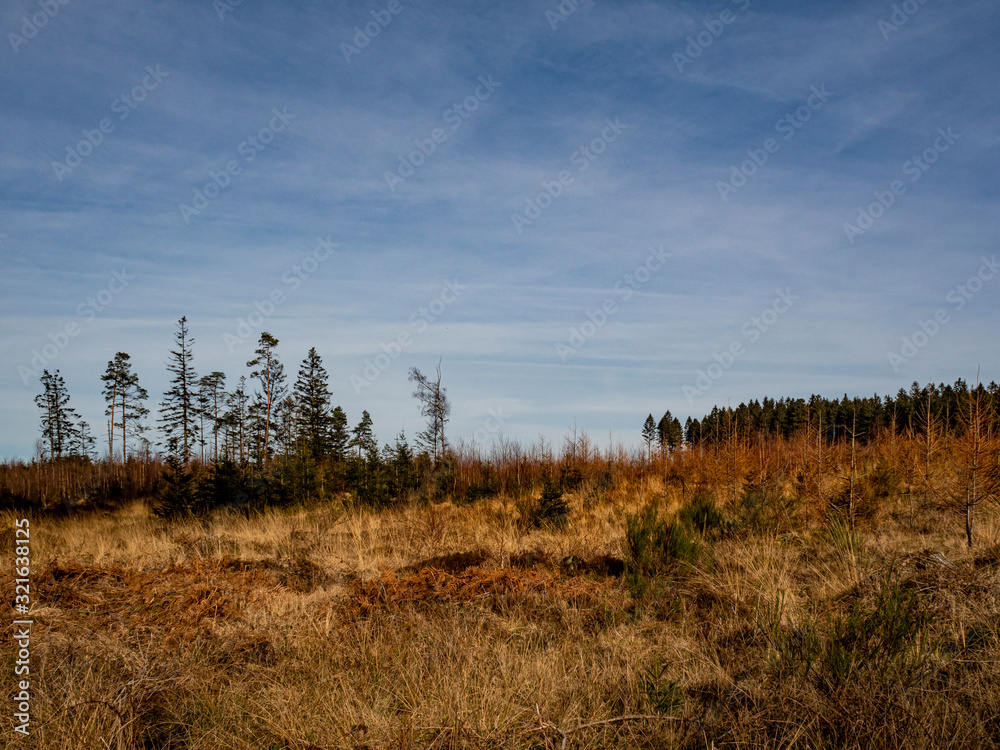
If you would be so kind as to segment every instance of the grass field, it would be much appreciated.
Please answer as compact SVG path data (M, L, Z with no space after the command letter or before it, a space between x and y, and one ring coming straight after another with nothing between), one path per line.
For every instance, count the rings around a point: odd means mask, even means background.
M990 505L978 511L978 547L967 549L960 515L935 506L890 499L854 530L805 499L760 505L750 517L746 503L720 502L718 517L673 524L677 545L654 548L655 569L639 565L643 508L654 507L661 528L692 500L657 471L618 479L599 493L587 483L565 495L570 512L565 527L523 524L524 498L500 495L471 504L417 503L380 511L355 507L341 499L252 516L216 514L207 518L164 522L139 501L109 513L32 517L32 737L22 741L6 730L5 747L76 748L685 748L760 747L986 748L1000 746L1000 524ZM4 556L13 557L13 513L4 518ZM13 675L13 652L4 650L2 671ZM13 582L4 582L5 598L13 601ZM625 550L630 515L633 546Z

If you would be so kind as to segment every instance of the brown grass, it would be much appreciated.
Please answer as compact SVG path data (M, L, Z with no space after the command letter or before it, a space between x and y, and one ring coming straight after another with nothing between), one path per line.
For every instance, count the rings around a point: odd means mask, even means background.
M696 566L682 565L640 596L620 573L625 518L652 501L670 513L689 501L696 486L716 488L728 518L738 519L723 458L685 456L672 466L619 472L613 487L597 497L585 485L569 496L572 511L566 530L524 530L516 519L517 498L507 495L457 507L448 502L377 512L331 503L252 518L225 515L168 524L151 517L144 503L70 518L33 517L32 739L19 743L5 730L4 746L60 749L215 748L688 748L759 747L1000 748L1000 522L989 505L979 509L979 547L967 551L959 515L920 503L911 525L907 497L882 498L856 530L826 522L826 505L813 493L794 494L794 471L777 481L794 501L795 518L755 532L741 527L700 543L710 551ZM890 609L886 602L910 602L915 631L858 635ZM780 461L746 458L740 474L781 472ZM13 515L4 517L3 553L11 557ZM675 682L680 705L656 707ZM1 669L12 675L14 657L5 649ZM13 583L3 582L5 600L12 601Z

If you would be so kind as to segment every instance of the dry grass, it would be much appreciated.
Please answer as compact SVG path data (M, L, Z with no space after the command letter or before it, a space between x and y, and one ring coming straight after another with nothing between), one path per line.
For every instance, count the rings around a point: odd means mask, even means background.
M712 550L697 566L682 566L642 596L633 593L619 568L626 517L653 499L670 512L681 506L681 488L656 476L618 483L596 502L584 491L570 496L571 518L565 531L523 530L516 521L515 498L496 498L457 508L449 503L374 513L337 503L250 518L226 515L170 524L154 519L140 502L113 513L33 519L33 744L17 745L5 731L4 746L60 749L438 748L833 747L1000 747L1000 575L999 520L981 510L978 549L965 550L958 516L923 508L911 527L904 507L886 506L870 526L853 532L821 523L815 507L803 507L802 521L774 533L733 532L702 544ZM889 608L888 602L912 602L916 631L864 630ZM656 706L675 681L679 706ZM11 675L14 658L5 650L1 669Z

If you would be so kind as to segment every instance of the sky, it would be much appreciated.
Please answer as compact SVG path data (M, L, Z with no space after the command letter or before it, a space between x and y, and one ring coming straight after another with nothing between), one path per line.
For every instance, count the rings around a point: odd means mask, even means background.
M637 443L646 413L684 418L756 398L891 394L915 381L998 380L1000 169L999 70L1000 0L806 3L724 0L708 3L592 0L481 2L265 0L5 0L0 11L0 361L0 457L30 459L38 437L41 370L61 370L75 407L107 449L100 376L117 351L129 352L154 413L167 385L166 362L179 318L187 316L198 374L223 370L234 387L264 330L273 335L290 381L311 346L329 369L332 395L354 425L367 409L381 443L424 428L407 372L440 367L452 408L448 439L487 446L498 438L558 443L575 426L597 442Z

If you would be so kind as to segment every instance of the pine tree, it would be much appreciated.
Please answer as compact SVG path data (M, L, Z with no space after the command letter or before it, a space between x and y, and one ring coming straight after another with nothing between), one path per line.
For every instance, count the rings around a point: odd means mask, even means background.
M657 436L657 426L651 414L649 414L644 423L642 431L642 439L646 444L648 457L651 458L652 446Z
M667 446L671 453L677 450L684 442L684 433L679 419L675 417L671 420L667 438Z
M315 459L330 452L332 419L330 412L331 396L328 385L328 375L315 348L311 348L301 364L293 391L302 439L306 447Z
M226 426L225 451L228 458L243 465L247 463L248 425L248 404L249 398L246 392L246 376L241 376L236 389L226 397L227 411L224 418Z
M193 357L192 348L194 341L189 335L186 323L186 317L182 317L177 324L178 329L175 335L176 349L172 350L167 365L168 372L173 376L160 407L160 423L166 439L166 446L169 454L178 457L184 465L189 463L197 435L197 377L192 364Z
M225 373L218 371L214 371L208 375L202 376L199 381L199 403L203 415L209 417L214 441L213 459L219 459L219 449L218 438L219 432L224 422L224 416L221 411L226 402L225 381Z
M668 409L656 425L656 436L659 447L661 451L666 450L672 453L684 442L684 430L681 426L680 420L672 416ZM687 422L690 424L690 417Z
M350 447L358 447L358 456L370 459L378 454L378 445L373 432L373 423L369 414L366 409L362 415L362 419L352 432L353 436L350 442Z
M82 458L90 459L94 459L94 447L96 443L96 439L90 434L90 426L85 420L81 419L75 424L76 430L70 452Z
M418 444L427 449L436 460L444 458L447 448L445 428L451 409L446 393L441 384L442 380L440 360L436 370L436 380L432 381L415 368L410 368L409 381L418 383L413 395L421 404L421 414L429 420L427 429L417 435Z
M108 364L105 374L100 377L104 384L103 394L107 402L106 415L110 416L109 435L109 458L114 461L114 447L113 438L116 425L121 428L122 464L127 460L127 437L129 433L140 435L145 429L141 421L150 413L143 403L148 397L147 391L139 385L138 375L131 370L130 354L118 352Z
M279 341L266 331L261 333L255 358L247 362L247 367L257 367L250 375L258 380L260 388L256 394L253 409L258 448L258 461L264 463L270 455L270 436L273 423L273 413L277 404L282 401L286 393L284 368L278 359L275 350Z
M48 445L47 457L55 459L73 451L74 441L80 439L79 417L73 408L69 406L69 395L59 369L51 374L45 369L40 379L45 391L33 399L42 410L41 423L42 438Z
M331 415L330 438L330 452L337 460L342 461L346 459L347 454L350 444L350 434L347 427L348 422L346 414L340 406L336 406Z

